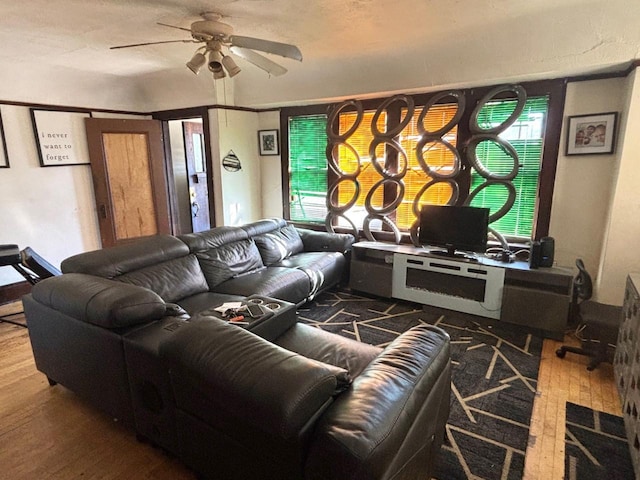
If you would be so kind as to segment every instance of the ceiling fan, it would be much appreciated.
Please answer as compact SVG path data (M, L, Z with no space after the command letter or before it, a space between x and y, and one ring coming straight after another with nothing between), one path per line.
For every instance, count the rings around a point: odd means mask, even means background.
M254 50L302 61L302 55L297 46L251 37L233 35L233 27L225 23L218 21L223 17L219 13L211 12L201 13L202 20L194 21L189 28L185 28L158 22L160 25L186 31L191 34L192 39L159 41L117 46L110 49L118 49L169 43L204 43L196 51L191 59L185 64L194 74L198 74L201 68L206 64L208 68L213 74L213 79L222 79L228 74L232 78L241 71L231 56L223 54L223 48L251 63L273 76L278 76L286 73L287 69L258 53Z

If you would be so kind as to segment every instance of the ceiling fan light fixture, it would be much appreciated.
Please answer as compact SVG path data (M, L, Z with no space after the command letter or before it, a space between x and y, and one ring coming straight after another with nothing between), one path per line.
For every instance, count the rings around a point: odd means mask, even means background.
M199 73L200 69L206 62L206 58L203 53L197 52L191 59L186 65L193 73L197 75Z
M152 45L178 43L203 44L195 52L193 56L185 65L197 76L205 63L215 79L223 78L227 76L233 77L242 71L236 64L234 58L222 54L223 48L263 70L271 76L278 76L286 73L287 69L271 60L258 52L262 52L296 60L302 61L302 54L297 46L258 38L235 35L233 27L220 21L222 15L216 12L205 12L201 14L202 19L191 23L189 28L157 22L160 25L190 33L192 38L139 43L109 47L113 49L130 48ZM237 0L220 0L224 3Z
M233 59L232 57L227 55L228 56L223 56L222 60L222 64L227 71L230 77L233 77L239 73L240 73L241 69L237 65Z
M224 72L222 64L223 56L220 50L211 50L209 54L208 63L208 67L210 71L214 73L214 79L216 73L219 72L225 73Z

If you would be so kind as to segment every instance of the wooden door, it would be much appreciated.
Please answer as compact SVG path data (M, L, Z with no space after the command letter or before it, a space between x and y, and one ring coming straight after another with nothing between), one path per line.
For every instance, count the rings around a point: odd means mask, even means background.
M183 124L183 133L185 148L187 173L191 210L191 223L193 232L199 232L211 229L209 211L209 198L207 182L207 175L204 148L204 141L203 128L201 123L184 121Z
M137 238L163 233L171 233L167 183L163 147L161 122L154 120L132 120L87 118L85 122L101 237L103 247L113 246Z

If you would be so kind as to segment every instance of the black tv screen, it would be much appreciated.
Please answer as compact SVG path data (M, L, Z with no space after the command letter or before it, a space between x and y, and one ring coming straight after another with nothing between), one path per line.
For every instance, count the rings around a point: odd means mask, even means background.
M448 255L454 256L456 250L472 252L485 252L487 244L489 209L465 206L424 205L421 210L419 228L419 242L423 245L446 247Z

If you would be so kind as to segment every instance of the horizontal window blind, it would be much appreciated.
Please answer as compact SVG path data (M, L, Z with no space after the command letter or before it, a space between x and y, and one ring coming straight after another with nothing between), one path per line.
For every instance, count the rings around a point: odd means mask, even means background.
M362 227L364 219L368 214L364 206L366 197L372 186L382 178L372 165L369 151L373 136L371 127L375 111L364 111L361 123L355 131L346 141L357 153L360 159L361 171L357 178L360 185L360 193L354 207L351 208L347 214L357 227ZM357 160L353 153L345 146L339 146L340 167L343 172L351 173L357 170ZM338 190L339 194L339 204L343 205L350 201L355 193L355 184L349 180L341 183ZM339 133L343 134L351 128L355 121L357 116L356 112L344 112L339 115ZM384 203L384 188L378 188L370 201L375 208L381 208ZM376 148L376 155L377 161L384 165L385 159L385 147L383 143ZM386 113L383 112L378 118L377 127L384 131L386 123Z
M500 137L510 142L518 154L520 169L513 183L517 193L514 207L502 218L490 225L503 235L528 239L532 236L539 178L542 160L543 136L548 107L548 96L528 98L522 113L513 125L503 132ZM475 154L491 172L504 173L512 169L513 161L495 142L486 141L479 144ZM486 129L500 124L513 112L516 100L498 100L487 103L479 113L477 123ZM507 189L499 185L486 188L473 199L472 206L488 207L493 214L507 202ZM472 190L485 181L476 171L472 169Z
M289 169L290 219L296 221L320 222L325 220L326 214L327 172L328 168L325 150L327 143L326 127L327 121L327 115L311 115L307 116L289 117Z
M406 152L408 159L408 172L404 179L405 187L405 194L403 202L396 211L396 225L402 229L409 229L416 219L412 208L413 202L422 187L433 179L423 170L418 161L418 155L416 148L420 138L418 130L418 120L422 109L417 107L410 122L401 133L399 137L399 142ZM454 157L450 150L437 143L429 142L422 147L424 161L430 167L444 173L451 170L454 164ZM451 120L457 111L457 104L439 104L431 107L423 120L425 130L431 132L439 130ZM420 205L431 204L439 205L447 202L451 195L451 187L445 182L432 187L421 196ZM457 125L442 137L455 147L457 139ZM406 114L407 110L403 108L401 113L402 119Z

